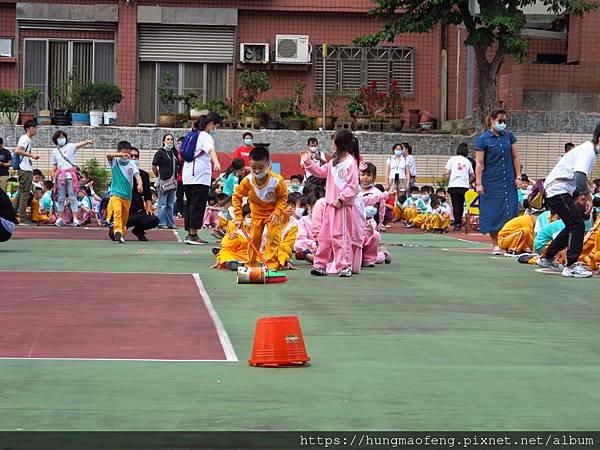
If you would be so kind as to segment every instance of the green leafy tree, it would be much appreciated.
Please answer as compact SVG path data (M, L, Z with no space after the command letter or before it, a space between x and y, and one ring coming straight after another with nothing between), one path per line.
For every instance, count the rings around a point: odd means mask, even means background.
M521 33L526 26L526 18L523 9L536 3L545 5L549 13L581 16L597 7L594 3L582 0L479 0L479 10L477 14L469 8L469 0L373 0L375 7L370 12L376 19L383 22L382 30L377 33L357 38L354 43L364 46L374 46L383 41L393 42L396 36L403 33L426 33L439 23L443 25L455 25L464 24L468 34L463 44L473 46L477 65L477 85L476 114L482 118L494 108L497 96L498 79L501 68L507 56L511 56L521 63L525 55L528 43Z

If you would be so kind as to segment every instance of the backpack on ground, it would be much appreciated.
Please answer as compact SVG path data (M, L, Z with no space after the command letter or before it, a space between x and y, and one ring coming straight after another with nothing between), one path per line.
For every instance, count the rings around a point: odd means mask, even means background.
M533 209L540 210L544 209L545 200L546 194L544 187L545 178L541 178L536 180L531 192L528 197L528 207Z
M195 157L196 147L199 134L199 131L193 130L186 135L181 145L180 151L182 159L186 162L190 162L194 161Z

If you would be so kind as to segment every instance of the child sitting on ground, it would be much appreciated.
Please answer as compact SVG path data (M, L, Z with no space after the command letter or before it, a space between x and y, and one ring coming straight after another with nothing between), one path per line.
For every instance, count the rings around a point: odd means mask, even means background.
M410 222L411 225L416 228L422 228L424 223L427 218L427 215L431 213L431 195L433 191L433 188L429 186L422 186L420 190L420 199L416 203L416 208L417 214Z
M251 175L244 178L237 187L232 198L236 226L241 227L243 223L242 204L246 197L251 209L251 222L249 235L256 249L260 247L265 226L269 223L269 230L267 235L263 257L270 269L278 270L278 250L281 233L281 227L284 209L286 208L288 194L284 179L270 170L270 153L265 147L256 147L249 152ZM250 244L244 263L249 266L258 266L260 259Z
M88 225L91 221L96 219L96 215L92 205L92 201L86 192L85 188L80 188L77 193L78 205L79 207L78 218L81 225Z
M209 199L206 209L204 219L204 228L217 228L219 225L219 213L221 210L223 205L229 198L228 194L224 193L217 194L214 199Z
M32 222L39 224L44 224L51 223L51 218L49 213L41 211L40 201L43 196L43 191L41 187L35 187L32 199L31 200L31 218Z
M312 194L307 199L307 214L303 215L299 220L298 227L298 232L294 248L297 260L305 260L312 264L314 260L314 254L317 248L317 244L313 229L313 221L315 205L324 195L324 191L321 187L317 187L312 190Z
M222 194L223 193L229 196L233 195L235 189L239 183L240 178L244 172L244 166L245 164L243 158L235 158L223 176L224 181Z
M298 223L294 216L297 202L293 194L289 194L286 208L283 213L281 225L279 226L281 235L278 250L277 249L278 269L287 269L296 270L291 261L294 245L296 241L298 233ZM263 243L261 246L261 253L266 247L266 241L269 229L269 225L267 225L263 234Z
M523 215L514 218L507 222L500 231L498 235L498 243L500 248L505 251L505 256L509 256L513 257L532 252L534 247L534 229L537 216L533 215Z
M444 197L433 196L435 197L431 201L431 213L427 214L426 218L423 225L423 229L435 233L446 233L450 223L450 212L448 206L442 206L445 201Z
M43 189L42 187L43 195L40 201L40 209L43 214L47 214L52 218L54 214L53 209L53 190L54 184L52 180L45 180L43 184Z
M394 218L398 221L404 221L408 228L410 226L410 222L418 215L417 208L417 203L420 198L419 191L419 187L413 186L410 190L410 194L403 203L400 203L398 198L396 201L394 208Z
M302 194L303 193L303 189L302 182L304 177L302 175L296 174L298 175L292 175L290 178L290 182L289 193L298 193Z
M246 258L248 251L248 241L233 221L227 222L227 229L221 241L221 248L216 248L212 250L216 257L216 263L214 267L236 271ZM242 212L244 219L244 225L248 230L251 224L250 213L250 206L246 203L242 208Z
M382 195L384 193L375 186L375 182L377 175L377 170L375 165L371 163L365 163L362 167L361 173L359 178L360 184L360 189L358 195L363 198L369 196L375 196L379 198L383 198ZM374 205L377 209L377 213L375 216L376 227L377 231L385 229L383 225L385 219L387 195L386 195L384 200L379 201Z
M365 237L362 250L362 267L373 267L377 264L381 264L385 262L387 264L391 263L391 255L385 247L379 247L380 241L380 234L377 230L376 223L374 219L379 212L377 206L372 205L365 207L366 222L365 233Z

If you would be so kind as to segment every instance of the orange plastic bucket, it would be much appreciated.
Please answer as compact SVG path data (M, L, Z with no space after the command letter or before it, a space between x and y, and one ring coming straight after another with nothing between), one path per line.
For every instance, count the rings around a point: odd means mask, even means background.
M265 284L266 267L253 267L239 266L237 274L237 280L238 284Z
M275 367L284 366L295 366L308 364L310 358L307 354L299 321L298 316L284 316L280 317L264 317L257 319L256 327L253 344L252 355L248 362L253 366Z

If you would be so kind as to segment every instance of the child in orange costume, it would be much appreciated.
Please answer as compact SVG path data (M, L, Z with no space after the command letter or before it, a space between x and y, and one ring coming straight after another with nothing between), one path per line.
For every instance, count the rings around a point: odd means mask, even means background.
M233 221L228 221L226 231L221 241L221 248L212 252L218 252L216 255L216 264L212 267L218 267L222 269L228 269L234 271L238 268L247 257L248 251L248 241ZM251 224L250 219L250 208L248 204L243 205L244 225L248 230Z
M534 229L537 217L532 215L523 215L512 219L503 226L498 235L498 239L499 247L509 255L516 255L533 251L534 243Z
M255 147L250 153L251 174L243 179L236 188L231 200L235 216L234 222L237 227L241 227L243 223L242 205L244 198L248 198L251 210L251 222L249 235L257 250L261 245L263 232L266 225L269 224L265 248L263 256L270 269L277 270L279 265L278 258L278 249L280 240L283 212L287 205L288 191L284 179L270 170L270 158L269 151L263 147ZM249 245L246 259L244 263L249 266L257 266L260 260L253 248Z

